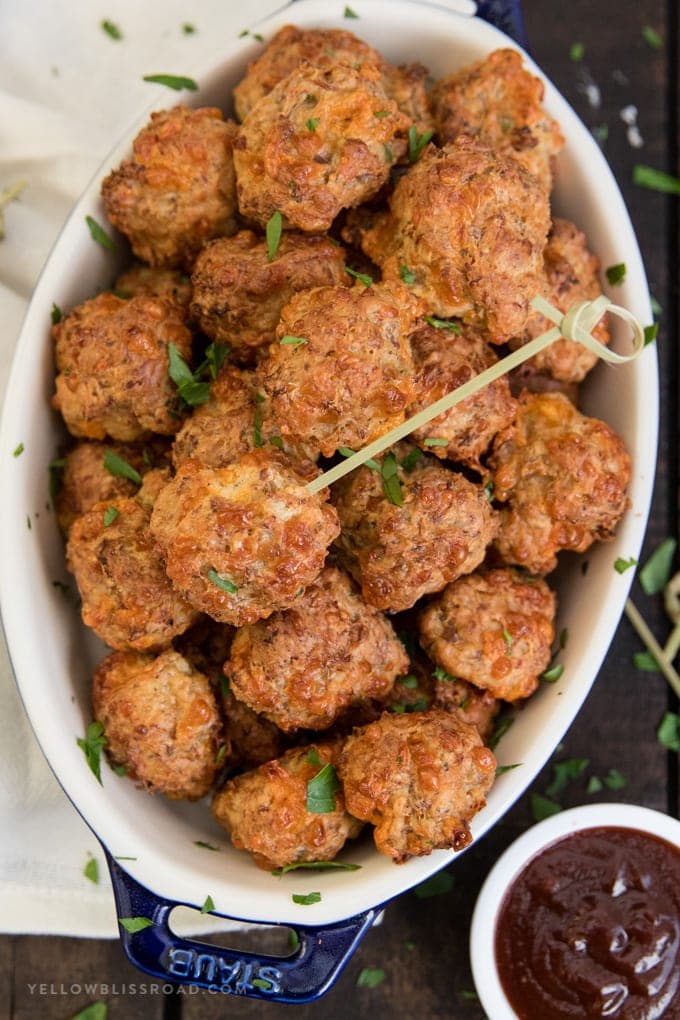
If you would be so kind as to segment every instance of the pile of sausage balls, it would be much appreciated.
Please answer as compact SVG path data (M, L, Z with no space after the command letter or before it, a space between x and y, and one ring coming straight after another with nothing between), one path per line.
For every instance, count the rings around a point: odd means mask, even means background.
M538 293L560 308L599 295L598 262L579 227L549 212L555 157L564 142L558 124L542 109L543 87L513 50L503 49L432 84L421 65L395 66L349 32L287 27L271 38L233 93L237 123L213 108L177 107L155 113L135 139L131 156L105 179L101 192L108 219L128 240L137 261L106 291L76 307L53 327L57 372L54 402L74 440L65 457L57 508L86 623L112 649L93 675L93 716L104 725L109 760L143 789L179 799L211 798L215 818L263 869L331 859L369 823L378 849L398 863L438 848L462 848L471 840L469 824L494 781L496 761L488 745L500 704L529 698L551 660L556 600L547 580L560 554L611 536L626 507L631 463L621 440L605 423L579 413L576 389L597 358L565 339L318 494L307 485L333 462L367 444L545 330L548 325L529 305ZM604 321L595 335L605 345L610 337Z

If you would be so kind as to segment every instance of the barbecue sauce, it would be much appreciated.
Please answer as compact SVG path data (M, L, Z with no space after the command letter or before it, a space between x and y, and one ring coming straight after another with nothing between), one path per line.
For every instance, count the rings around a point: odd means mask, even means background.
M536 856L519 875L507 893L500 910L495 933L496 962L503 990L520 1020L580 1020L584 1018L612 1018L618 1020L678 1020L680 1016L680 849L662 839L631 828L605 827L580 831L553 844Z

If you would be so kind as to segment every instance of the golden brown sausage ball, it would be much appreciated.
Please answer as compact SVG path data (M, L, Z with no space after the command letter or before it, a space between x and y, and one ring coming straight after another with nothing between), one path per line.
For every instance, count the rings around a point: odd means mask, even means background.
M107 741L106 750L113 763L124 766L128 777L142 783L149 792L160 792L173 799L198 800L209 791L217 772L216 758L221 738L221 727L217 705L208 680L175 651L167 650L156 656L134 652L114 652L104 659L95 672L93 683L93 706L95 718L103 724Z
M602 293L598 277L600 261L588 249L585 234L568 220L556 219L553 223L544 255L545 269L548 287L544 297L565 314L574 303L598 298ZM597 355L576 341L560 338L527 362L536 372L546 374L561 382L579 383L598 361ZM510 345L514 350L552 328L554 324L535 311L532 311L522 335L510 340ZM593 337L606 346L611 340L606 315L593 330Z
M337 508L342 530L336 546L342 564L360 582L364 599L371 605L393 612L409 608L423 595L441 590L452 580L475 569L484 558L486 548L498 532L497 518L482 487L471 483L462 475L421 454L412 467L415 447L401 442L380 459L383 475L393 470L396 476L386 484L399 487L392 493L404 502L397 506L386 494L381 473L364 466L341 479L333 488L333 500Z
M59 478L59 488L54 501L59 524L63 532L67 535L76 518L83 515L97 503L135 495L139 484L120 475L112 473L104 464L107 451L112 452L142 476L152 468L165 466L167 452L165 441L158 439L145 444L128 444L93 442L79 442L65 454Z
M628 504L626 490L631 474L630 458L620 437L604 422L580 414L564 395L557 393L535 394L524 393L520 398L518 414L513 424L497 435L489 462L494 486L494 498L508 504L500 512L501 524L495 547L505 562L520 565L533 574L546 574L557 566L556 554L563 548L583 553L594 541L610 539Z
M113 290L116 295L125 299L141 296L162 298L173 301L183 309L187 311L192 297L191 278L178 270L149 267L141 263L135 263L116 279Z
M337 760L337 750L334 744L317 743L290 750L281 757L229 781L213 797L212 812L217 822L229 832L233 846L249 851L259 867L269 870L304 861L328 861L335 857L349 838L356 838L363 825L346 812L341 789L334 793L334 810L316 814L307 808L307 785L325 766Z
M220 622L241 626L269 616L274 611L291 606L322 570L328 547L339 532L336 510L325 502L326 493L313 494L304 487L305 478L299 474L293 462L277 449L265 448L248 453L232 465L217 469L207 468L192 460L183 463L174 479L161 492L152 511L151 530L165 559L168 576L190 603Z
M350 32L336 29L301 29L292 25L285 25L274 35L258 58L249 64L246 76L234 89L234 102L238 119L244 120L256 104L278 84L305 61L317 68L327 68L339 63L355 66L366 63L378 66L382 73L384 90L409 119L409 123L415 123L420 133L433 127L425 86L428 71L418 64L395 67L385 62L379 52Z
M152 266L190 268L197 253L206 240L235 232L236 196L232 149L236 127L232 122L225 122L218 108L205 107L194 110L179 105L171 109L153 113L149 122L133 141L133 156L108 175L102 185L102 195L107 215L112 224L128 238L136 256Z
M176 432L182 421L174 411L178 391L169 376L169 344L173 343L186 361L191 357L191 334L184 323L182 310L172 301L142 296L124 300L111 293L103 293L72 310L63 320L52 328L58 374L52 404L62 414L70 433L81 438L102 439L107 435L124 442L144 439L151 433L170 435Z
M384 281L398 280L405 268L415 277L411 290L424 301L428 311L439 317L462 316L467 323L483 325L491 342L500 343L524 329L531 299L543 290L543 255L550 222L548 196L536 179L513 159L464 138L439 150L430 145L416 164L400 178L390 199L390 213L375 216L373 227L362 234L362 247L366 254L381 267Z
M228 343L236 355L247 355L273 341L282 308L297 291L316 287L350 285L350 277L344 272L345 256L343 249L326 237L287 232L283 233L273 261L268 260L266 242L251 231L245 229L231 238L217 239L206 246L197 258L192 276L193 291L192 316L206 335L219 342Z
M546 191L551 191L554 158L564 145L564 140L557 122L550 117L541 105L544 95L544 84L523 67L521 54L511 49L501 49L493 52L483 59L435 83L430 96L438 136L441 143L446 144L463 135L471 137L497 151L511 155L538 179Z
M487 450L495 434L513 421L517 403L511 396L507 377L503 376L475 394L411 433L411 440L438 457L458 461L481 472L480 458ZM408 410L409 417L466 383L498 360L491 347L473 330L465 327L459 335L425 324L410 337L414 362L417 397Z
M468 822L486 803L485 796L494 781L496 761L492 752L483 746L477 730L456 716L437 709L422 713L386 714L347 739L338 761L338 772L343 786L347 808L352 815L375 825L374 838L377 849L401 864L411 857L427 855L435 849L462 849L472 841Z
M355 207L379 191L389 178L391 163L405 143L397 137L408 129L408 121L386 94L378 67L366 63L358 68L342 63L326 69L303 64L281 82L253 108L239 129L234 149L239 209L242 215L264 226L276 210L284 216L287 224L312 233L328 230L341 209Z
M280 342L271 345L268 358L260 365L259 375L265 392L270 398L271 415L285 439L315 448L327 457L343 446L358 449L404 421L407 406L415 395L409 336L416 308L403 289L356 286L349 290L339 287L298 292L284 308L277 333ZM281 342L288 336L303 342Z
M421 614L419 624L421 642L428 655L448 673L486 690L499 699L513 701L530 696L538 686L539 678L551 660L551 649L554 638L555 595L542 579L526 577L519 571L508 567L470 574L458 579L428 604Z
M386 695L398 675L408 669L408 658L391 625L382 614L365 603L348 576L336 567L330 566L324 569L293 607L238 631L224 669L234 695L287 732L297 728L324 729L330 726L343 709L350 705Z
M494 720L500 709L500 702L490 693L465 681L449 675L442 669L435 672L433 703L435 707L457 714L462 721L476 728L484 744L488 744L492 736L494 728Z
M173 588L161 564L149 527L154 491L168 483L169 471L150 472L138 497L119 497L97 504L75 521L71 529L67 549L67 563L76 580L82 603L82 619L107 644L114 649L146 651L161 649L196 620L198 613Z

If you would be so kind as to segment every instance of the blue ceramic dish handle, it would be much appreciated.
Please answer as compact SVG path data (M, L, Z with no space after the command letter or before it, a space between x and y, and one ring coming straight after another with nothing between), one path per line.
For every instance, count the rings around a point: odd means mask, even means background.
M163 982L197 986L211 991L291 1004L308 1002L319 997L330 988L375 920L379 911L375 909L342 922L317 928L312 926L294 927L299 943L291 956L285 958L265 956L215 947L176 935L169 926L169 913L179 904L158 897L129 876L105 850L112 879L118 918L145 918L154 923L131 935L121 924L121 940L126 955L135 966Z
M477 16L490 23L504 32L526 50L528 48L528 42L522 13L520 0L477 0Z

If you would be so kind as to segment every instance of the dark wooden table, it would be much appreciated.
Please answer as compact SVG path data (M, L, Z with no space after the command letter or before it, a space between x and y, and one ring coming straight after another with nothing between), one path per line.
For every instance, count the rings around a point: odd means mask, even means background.
M478 1020L484 1016L474 996L467 949L469 921L476 895L490 867L505 847L533 822L527 794L495 829L451 867L452 887L448 893L421 900L410 892L388 907L382 926L371 931L334 988L321 1002L294 1008L202 993L130 994L122 990L144 978L124 960L117 942L45 937L0 937L0 1020L66 1020L93 1000L108 1002L110 1020L212 1020L217 1017L272 1018L292 1016L338 1020L349 1016ZM527 26L535 57L589 126L608 136L602 145L627 200L645 259L651 290L663 307L660 335L662 418L656 492L645 550L646 554L668 535L677 533L678 431L677 369L679 200L633 186L632 168L639 161L678 174L678 1L573 0L569 3L524 0ZM587 778L617 768L628 780L624 788L612 793L605 788L597 797L641 804L677 815L679 807L678 755L666 752L656 740L656 727L666 709L678 709L661 674L640 673L632 666L632 655L641 645L624 619L589 699L552 759L589 758L586 772L559 796L564 807L587 802ZM663 641L668 631L660 598L646 598L636 584L633 595ZM644 147L638 150L630 146L619 111L635 104ZM32 995L28 985L37 983L94 986L77 994ZM358 987L357 980L362 968L381 968L386 976L376 988ZM591 107L584 89L589 72L601 91L601 107ZM550 763L531 787L544 793L553 774ZM657 49L642 37L645 26L654 27L663 42ZM271 935L248 936L249 945L266 951ZM585 46L581 63L570 58L572 43Z

